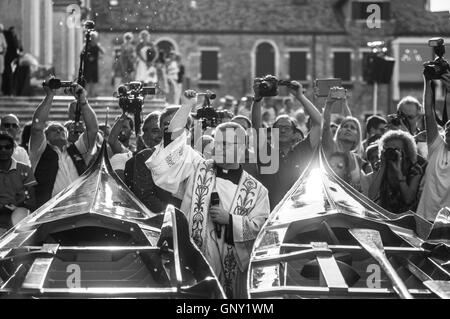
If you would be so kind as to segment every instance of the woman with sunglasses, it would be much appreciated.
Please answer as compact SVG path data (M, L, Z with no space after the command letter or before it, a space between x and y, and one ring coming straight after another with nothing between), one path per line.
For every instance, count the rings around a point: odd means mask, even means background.
M6 132L13 137L15 145L13 156L12 154L13 159L19 162L31 167L31 165L28 154L27 150L21 146L18 145L16 141L20 140L20 124L19 120L16 115L12 114L7 114L1 118L0 130Z

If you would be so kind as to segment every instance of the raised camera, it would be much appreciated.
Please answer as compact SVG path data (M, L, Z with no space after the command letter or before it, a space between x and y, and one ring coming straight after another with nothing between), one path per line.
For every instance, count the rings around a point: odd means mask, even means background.
M256 80L260 81L259 88L259 93L261 97L268 97L275 96L279 95L279 86L287 86L291 88L295 88L291 81L287 80L280 80L276 77L272 75L266 75L265 77L261 78L256 78Z
M433 48L434 54L438 57L433 61L429 61L424 64L424 69L423 73L426 79L431 80L436 80L441 78L443 74L450 70L450 67L447 61L443 57L445 53L445 49L444 40L441 38L433 38L429 40L428 45Z
M60 79L54 78L52 78L47 81L44 81L42 84L43 87L48 87L53 90L56 90L62 88L66 88L75 87L76 85L76 83L69 81L61 81Z

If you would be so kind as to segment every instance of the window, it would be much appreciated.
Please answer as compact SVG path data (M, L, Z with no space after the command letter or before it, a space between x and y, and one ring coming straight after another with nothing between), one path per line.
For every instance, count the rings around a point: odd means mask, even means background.
M302 51L298 50L300 51L290 51L289 54L289 78L292 80L302 81L306 81L308 80L307 63L308 55L307 51Z
M352 20L362 20L366 21L369 16L373 13L373 10L367 10L369 5L378 5L380 9L381 19L385 21L390 19L390 1L352 1L352 12L351 14Z
M367 83L371 82L371 70L369 66L370 61L369 58L370 58L372 54L372 50L368 48L369 49L360 49L360 54L359 56L361 64L361 76L360 80Z
M423 63L427 61L432 60L433 56L433 52L431 48L425 43L419 43L415 44L411 43L406 43L404 44L400 44L399 49L399 57L397 61L399 65L399 82L406 83L422 83L423 79L422 78Z
M202 50L200 60L200 80L211 81L219 81L218 59L219 55L217 50Z
M275 64L275 48L271 44L267 42L263 42L257 46L256 51L255 77L262 77L269 74L272 75L276 75Z
M351 61L352 55L350 51L338 51L333 53L334 78L341 78L343 82L348 82L352 81L351 66Z

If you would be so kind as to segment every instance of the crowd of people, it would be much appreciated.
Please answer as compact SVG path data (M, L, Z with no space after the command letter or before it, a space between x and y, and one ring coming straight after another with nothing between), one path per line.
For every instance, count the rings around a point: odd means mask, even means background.
M181 62L181 55L173 51L167 52L157 47L151 39L151 34L146 30L139 32L137 44L135 44L133 33L128 32L123 35L123 42L115 57L114 70L114 77L121 83L127 83L131 81L138 81L144 83L144 85L157 85L161 94L166 95L167 102L170 104L179 104L181 99L183 76L184 78L184 67Z
M330 166L341 179L388 211L396 214L411 211L432 222L441 208L450 205L450 120L442 128L436 121L431 80L424 79L424 105L410 95L398 102L396 115L386 116L373 115L367 119L364 129L366 136L364 140L360 121L352 115L346 98L334 98L337 88L331 88L322 110L307 98L300 83L292 81L288 89L291 96L284 99L282 108L275 108L273 98L262 96L260 79L254 79L252 95L246 96L238 103L230 96L220 108L225 113L216 124L206 128L193 119L200 102L195 91L186 90L181 98L181 105L170 103L163 110L145 114L139 135L133 138L134 120L125 114L117 118L111 127L98 124L96 114L89 104L87 92L80 86L71 89L75 101L70 104L67 123L48 123L55 91L45 86L46 98L38 105L31 122L23 125L14 114L2 114L0 125L0 228L8 229L76 180L96 157L105 139L112 166L132 192L153 212L162 212L169 203L186 213L193 241L206 256L229 298L245 297L245 278L253 242L270 213L293 185L312 159L316 147L322 146ZM130 63L124 75L131 76L133 66L148 67L141 50L150 44L145 31L137 48L138 64ZM82 124L73 122L73 103L80 103ZM450 93L450 71L440 79ZM342 104L340 117L332 116L337 104ZM131 53L129 34L123 49ZM176 93L171 91L169 100L176 101Z

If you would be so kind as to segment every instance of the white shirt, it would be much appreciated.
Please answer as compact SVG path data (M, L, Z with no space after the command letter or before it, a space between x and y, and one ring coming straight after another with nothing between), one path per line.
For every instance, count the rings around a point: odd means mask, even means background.
M52 197L59 193L73 182L79 177L76 167L73 162L67 150L67 146L64 146L62 152L58 147L48 144L58 155L58 170L54 185L52 192ZM91 161L92 155L91 154L96 152L96 146L93 147L95 148L91 153L88 153L88 149L84 142L84 132L75 143L76 147L82 156L84 160L86 165ZM47 141L45 136L35 155L31 151L30 156L31 165L34 174L41 157L47 145Z
M127 161L133 156L131 151L126 153L119 153L112 156L110 160L111 165L114 171L121 170L125 170L125 166Z
M417 213L429 221L434 221L436 216L440 209L450 206L450 153L447 149L444 141L442 137L438 136L429 148L428 165L425 172L425 182L420 201L418 206Z
M28 166L31 167L31 163L27 152L24 148L18 145L16 145L12 157L16 161Z

